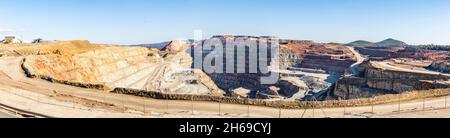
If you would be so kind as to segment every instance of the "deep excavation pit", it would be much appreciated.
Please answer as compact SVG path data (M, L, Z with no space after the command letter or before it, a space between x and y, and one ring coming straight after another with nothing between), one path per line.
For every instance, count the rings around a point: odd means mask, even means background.
M70 41L8 48L1 53L7 56L21 56L25 57L22 67L29 77L35 77L75 86L108 90L112 92L156 96L163 94L172 94L162 98L181 99L189 99L189 95L206 96L198 99L217 99L211 96L244 99L261 99L269 101L281 99L289 101L334 100L365 98L387 94L394 94L417 90L423 90L445 88L449 87L447 82L448 76L390 70L378 66L375 61L367 61L355 68L359 73L348 75L351 66L358 62L354 52L344 45L317 43L309 41L285 40L281 39L278 56L280 68L269 71L279 73L279 80L272 84L261 84L261 78L269 75L262 73L208 73L204 70L194 68L193 51L196 47L195 43L182 41L173 41L166 46L162 50L149 48L91 44L87 41ZM228 39L266 39L271 37L231 36L216 36L210 39L218 38L223 43ZM248 71L248 65L253 64L246 55L245 66ZM202 50L202 57L209 55L212 50ZM273 57L267 57L269 65L274 62ZM235 69L241 66L234 61ZM428 67L440 67L436 63ZM227 61L223 60L226 68ZM152 92L146 94L141 92ZM224 44L225 49L229 48Z
M258 42L261 40L269 40L273 37L237 36L216 36L202 41L203 46L212 42L220 42L219 46L223 46L223 63L226 68L228 63L226 57L229 51L234 52L234 73L227 73L225 68L222 73L210 73L208 74L219 88L225 91L227 96L245 98L268 99L304 100L309 100L314 99L316 95L320 95L328 91L337 80L356 60L353 53L345 47L340 45L315 43L311 41L280 40L279 53L278 54L280 68L269 70L273 73L279 74L279 78L277 82L272 84L261 84L261 78L270 75L259 72L255 73L249 73L249 65L255 65L258 63L253 63L249 58L251 46L247 45L241 45L237 43L233 45L227 45L227 42L235 42L239 40L254 40ZM240 47L245 47L245 58L244 65L239 65L237 59L237 54L244 54L237 52ZM214 49L206 49L201 49L203 58L213 53ZM269 52L267 56L268 65L276 64ZM188 51L194 59L195 57L195 48ZM245 69L247 73L235 73L239 68ZM191 47L200 47L198 44L192 44ZM252 45L255 47L262 48L258 45ZM257 61L262 60L259 56Z
M30 77L37 77L61 83L83 87L113 90L119 88L176 94L186 94L205 95L226 96L239 98L266 99L309 100L328 91L349 66L355 62L353 54L343 46L328 44L323 44L305 41L281 40L279 59L280 68L271 70L279 75L279 80L272 84L261 84L261 78L270 75L261 73L213 73L207 74L199 69L193 69L193 62L192 45L182 41L173 41L161 50L141 47L130 47L98 45L83 41L60 42L36 47L45 47L50 50L42 50L37 53L23 54L25 58L23 68ZM214 36L222 40L231 39L259 39L262 37L236 36ZM247 54L245 59L246 71L251 63ZM322 65L328 62L339 62L330 66ZM272 61L272 57L268 54L268 66ZM208 55L210 51L203 51L204 56ZM235 62L235 69L241 67ZM65 49L57 49L62 46ZM225 66L228 61L224 60ZM248 54L249 47L246 50Z
M163 53L158 50L141 47L105 46L95 45L85 42L86 45L92 45L99 48L87 51L77 51L69 53L62 52L39 55L29 55L25 57L23 67L29 76L51 79L60 82L66 82L66 84L83 84L88 85L95 84L103 86L112 90L116 88L124 88L151 91L155 91L167 93L190 94L223 95L221 90L217 88L207 76L203 72L196 70L190 68L191 60L184 60L189 56L185 53ZM64 47L69 49L76 46L69 42L64 44Z

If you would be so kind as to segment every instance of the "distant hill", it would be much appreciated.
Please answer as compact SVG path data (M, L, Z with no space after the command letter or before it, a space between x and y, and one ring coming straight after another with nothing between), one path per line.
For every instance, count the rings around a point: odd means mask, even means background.
M406 43L401 41L390 38L376 43L375 43L363 40L360 40L356 41L346 44L347 46L364 47L406 47L407 45Z
M363 40L359 40L346 44L348 46L361 46L365 47L374 46L375 44L371 42Z
M375 45L379 47L404 47L408 45L404 42L390 38L388 39L387 39L383 41L376 43Z

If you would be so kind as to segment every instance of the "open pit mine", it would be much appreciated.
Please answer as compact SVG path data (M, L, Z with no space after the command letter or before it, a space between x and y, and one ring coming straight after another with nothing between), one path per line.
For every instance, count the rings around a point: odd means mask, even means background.
M279 39L275 37L233 36L224 35L198 41L187 41L177 40L167 43L163 48L94 44L84 40L25 43L0 44L0 107L2 112L13 113L22 117L224 117L241 117L245 115L259 117L278 117L267 112L279 109L301 110L313 107L336 109L348 107L347 111L358 110L358 106L368 105L367 99L371 97L370 104L389 105L397 94L410 94L401 100L413 101L424 96L428 98L435 98L450 95L450 51L414 50L405 48L405 43L395 43L390 39L376 44L359 42L349 44L321 43L311 41ZM265 57L269 66L277 64L279 68L270 68L269 72L278 74L276 83L264 84L259 80L267 74L261 73L208 73L204 69L195 67L195 50L214 39L221 42L224 50L234 52L240 45L226 46L227 40L245 40L278 39L278 54ZM244 66L239 66L238 61L228 62L224 59L225 65L235 64L236 69L242 67L247 71L252 62L248 57L251 46L242 45L246 48ZM199 48L203 58L216 54L213 50ZM244 105L255 107L252 115L246 114ZM374 117L384 117L390 113L379 111ZM215 113L217 104L226 104L227 107L219 108L219 114ZM301 117L290 111L289 116ZM339 115L328 114L333 117L342 117Z

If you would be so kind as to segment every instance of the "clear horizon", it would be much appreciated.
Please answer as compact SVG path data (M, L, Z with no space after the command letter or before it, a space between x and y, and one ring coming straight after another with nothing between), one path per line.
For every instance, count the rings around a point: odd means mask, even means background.
M84 39L97 43L120 44L132 44L155 43L179 39L186 39L193 38L194 30L202 30L206 38L213 35L237 35L276 36L287 39L308 40L327 43L327 42L348 43L357 40L365 40L375 42L381 41L388 38L392 38L403 41L409 44L431 44L450 45L450 1L446 0L365 0L361 1L349 0L219 0L212 1L208 0L66 0L62 1L48 0L0 0L0 32L0 37L7 35L15 35L28 40L39 38L50 40L65 40Z

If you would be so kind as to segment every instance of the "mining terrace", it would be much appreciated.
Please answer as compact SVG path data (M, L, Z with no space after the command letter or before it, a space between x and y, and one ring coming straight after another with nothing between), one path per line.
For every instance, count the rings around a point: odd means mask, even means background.
M278 108L299 109L310 108L310 104L300 102L319 102L323 108L340 108L344 106L364 106L364 102L350 102L356 99L379 97L378 104L388 104L393 101L388 97L397 94L412 93L408 98L412 101L419 97L412 94L418 92L433 97L447 96L450 92L449 54L445 52L433 51L418 52L405 50L400 48L389 48L383 49L367 47L352 47L339 44L316 43L311 41L285 40L281 39L277 57L280 68L270 71L279 73L279 80L274 84L260 84L261 73L207 73L203 70L194 67L192 49L197 45L184 41L173 41L162 49L143 47L95 44L85 40L63 41L47 43L25 44L0 44L0 93L2 97L0 103L12 108L23 110L22 114L33 114L40 117L167 117L214 117L215 103L223 103L229 105L227 117L243 116L237 112L243 105L257 106L255 116L272 117L277 115L265 115L264 110L274 110ZM204 105L197 115L174 111L162 111L166 105L164 100L170 100L173 107L185 105L184 101L194 101ZM237 36L214 36L222 40L242 38L258 39L261 37ZM141 111L138 105L140 101L149 103ZM123 98L127 98L130 103L123 103ZM210 51L203 51L206 55ZM88 111L84 107L91 107Z

